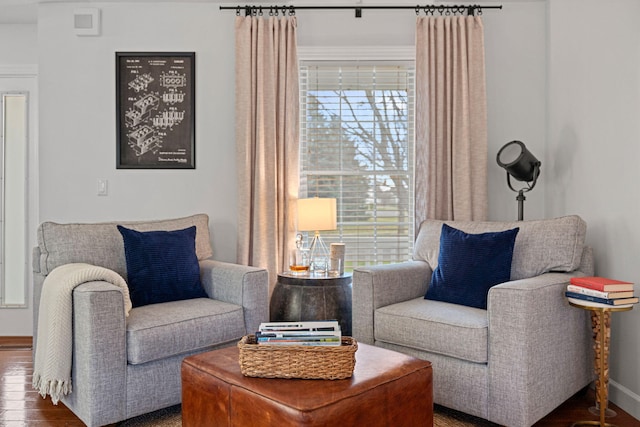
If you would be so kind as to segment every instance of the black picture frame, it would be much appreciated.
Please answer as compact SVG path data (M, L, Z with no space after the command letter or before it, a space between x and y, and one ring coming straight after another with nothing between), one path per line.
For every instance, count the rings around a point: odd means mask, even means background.
M116 121L117 141L116 145L117 169L195 169L195 52L116 52Z

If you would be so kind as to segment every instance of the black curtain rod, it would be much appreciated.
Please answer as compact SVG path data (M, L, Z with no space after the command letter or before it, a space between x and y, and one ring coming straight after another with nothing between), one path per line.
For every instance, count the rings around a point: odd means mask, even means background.
M469 15L475 15L476 11L481 15L483 9L502 9L502 5L494 6L468 5L446 5L404 6L292 6L294 5L284 6L250 5L239 6L220 6L220 10L235 10L238 16L243 9L246 16L259 14L262 15L264 11L277 15L278 13L294 15L296 10L355 10L355 16L358 18L362 17L362 10L369 9L385 10L396 9L410 9L415 11L418 16L421 10L426 14L434 15L434 13L444 14L457 13L462 14L466 12Z

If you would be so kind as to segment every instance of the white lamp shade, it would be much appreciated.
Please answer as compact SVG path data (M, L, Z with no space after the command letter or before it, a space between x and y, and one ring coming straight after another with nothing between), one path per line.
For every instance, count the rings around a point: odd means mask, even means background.
M299 199L297 207L298 209L298 231L304 231L335 230L337 227L336 198L316 198Z

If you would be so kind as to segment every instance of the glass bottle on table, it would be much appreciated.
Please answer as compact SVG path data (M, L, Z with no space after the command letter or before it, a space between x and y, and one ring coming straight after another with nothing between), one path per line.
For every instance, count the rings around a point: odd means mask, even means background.
M292 275L301 276L308 275L310 268L310 258L309 249L302 248L302 235L298 233L296 240L296 249L292 250L289 254L289 270Z

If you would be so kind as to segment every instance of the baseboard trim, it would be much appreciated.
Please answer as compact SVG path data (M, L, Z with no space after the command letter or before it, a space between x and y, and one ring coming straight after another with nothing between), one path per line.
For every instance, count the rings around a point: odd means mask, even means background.
M622 385L610 379L609 384L609 400L635 418L640 420L640 396Z
M0 350L30 349L32 348L32 341L33 341L31 336L0 336Z

